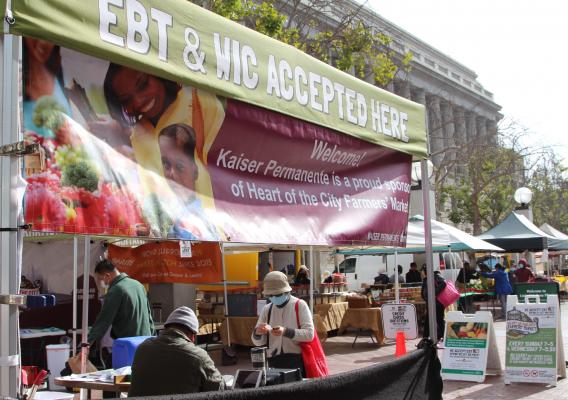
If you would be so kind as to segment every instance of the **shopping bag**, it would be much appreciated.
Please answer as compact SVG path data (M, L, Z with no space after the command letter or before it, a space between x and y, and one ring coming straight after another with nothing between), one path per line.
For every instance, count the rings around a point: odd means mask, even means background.
M329 375L329 372L326 358L318 336L314 329L314 336L311 342L300 342L299 344L301 348L301 353L307 378L312 378L323 377ZM297 301L295 305L295 309L298 328L300 328L299 313L298 314L299 301Z
M446 308L453 304L460 298L460 294L452 281L448 280L444 289L438 294L437 299L442 305Z
M71 370L74 374L80 374L81 372L81 355L82 354L78 353L76 354L78 355L70 357L67 362L68 363ZM86 373L96 372L98 370L97 369L87 358L86 363Z

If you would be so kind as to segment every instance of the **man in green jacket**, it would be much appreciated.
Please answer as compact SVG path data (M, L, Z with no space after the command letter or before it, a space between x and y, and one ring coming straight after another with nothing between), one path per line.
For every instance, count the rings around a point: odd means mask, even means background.
M154 327L149 304L144 286L139 282L118 271L112 262L108 260L102 260L95 266L95 276L101 283L103 287L109 287L108 291L104 298L103 306L88 335L88 344L92 343L103 338L110 326L112 339L137 336L150 336L154 334Z
M182 394L199 392L223 390L225 386L223 378L206 351L195 345L196 335L199 329L198 320L193 310L184 306L178 308L171 313L165 324L165 330L161 332L160 337L147 339L137 348L132 367L132 382L128 396L149 396Z

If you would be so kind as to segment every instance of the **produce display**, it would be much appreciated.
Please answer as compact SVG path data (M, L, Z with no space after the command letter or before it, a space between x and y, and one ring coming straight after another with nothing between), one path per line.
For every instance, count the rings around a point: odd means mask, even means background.
M452 322L447 324L447 337L456 339L463 338L468 338L483 339L487 338L487 330L488 324L484 322Z
M409 288L399 288L399 297L401 301L407 301L411 302L416 301L422 301L421 292L421 287L413 287ZM374 301L383 302L390 302L395 300L395 289L393 288L391 289L386 289L380 293L378 299L376 297Z
M483 278L479 279L471 280L470 281L466 286L465 291L477 291L482 292L486 291L491 290L494 288L494 280L489 278Z

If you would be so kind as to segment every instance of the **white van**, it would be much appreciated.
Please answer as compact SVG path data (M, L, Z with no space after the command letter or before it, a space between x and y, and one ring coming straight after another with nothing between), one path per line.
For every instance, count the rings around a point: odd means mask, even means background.
M349 256L338 265L339 272L347 276L348 289L351 291L356 291L360 290L363 283L370 284L374 284L374 278L380 273L386 273L389 277L394 273L395 267L395 255L360 255L358 256ZM408 272L410 264L413 260L413 254L397 254L397 264L403 266L403 275Z

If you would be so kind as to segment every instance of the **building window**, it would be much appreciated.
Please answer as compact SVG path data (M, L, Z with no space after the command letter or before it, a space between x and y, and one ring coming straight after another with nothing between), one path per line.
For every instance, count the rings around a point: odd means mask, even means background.
M432 60L428 58L425 58L425 60L426 64L432 67L433 68L435 68L435 62Z
M452 77L457 80L460 81L461 79L460 75L456 74L457 73L452 72Z
M448 69L439 65L438 66L439 71L440 71L445 74L447 75L449 71L448 70Z

